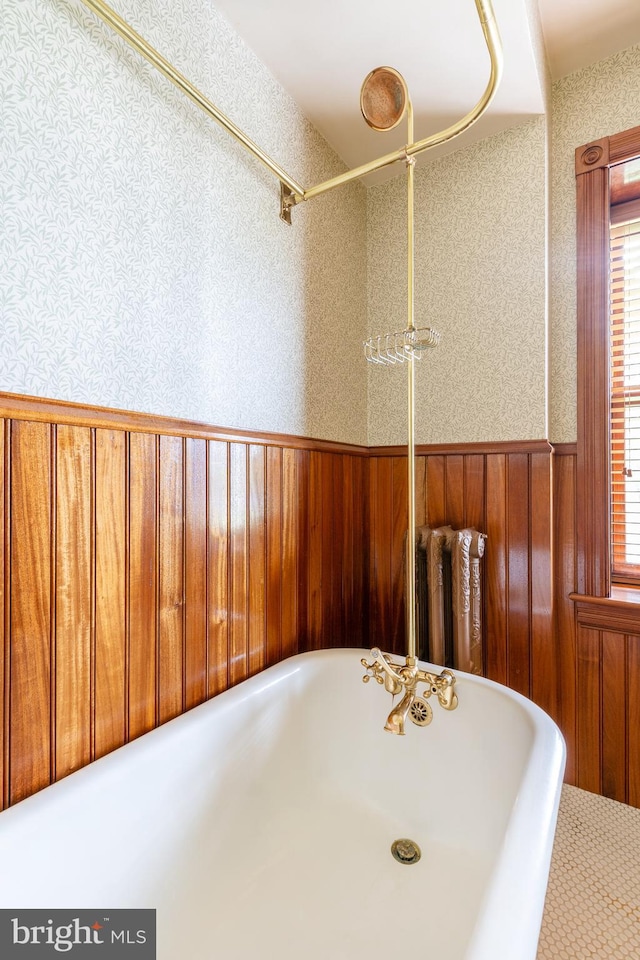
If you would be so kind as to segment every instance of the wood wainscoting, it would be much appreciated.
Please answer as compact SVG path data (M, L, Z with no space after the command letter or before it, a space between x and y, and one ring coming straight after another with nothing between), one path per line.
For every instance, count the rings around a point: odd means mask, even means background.
M483 563L483 635L485 675L530 697L557 719L557 643L552 632L551 519L552 449L545 440L516 443L477 444L418 447L416 488L417 522L434 527L449 523L454 528L471 526L488 535ZM402 542L406 525L406 460L401 448L370 448L370 631L374 643L398 652L404 649L403 556Z
M606 600L579 596L576 592L580 579L580 548L583 543L588 550L589 539L585 532L578 537L577 484L577 457L575 444L562 444L554 448L554 632L558 642L560 725L567 743L566 782L640 808L640 604L623 590L613 591L613 597Z
M368 460L366 448L215 429L192 423L0 394L1 475L3 632L0 648L0 776L2 808L17 801L286 656L311 648L367 644L368 518Z
M406 457L403 448L370 448L214 428L196 423L0 394L0 514L3 518L0 639L0 806L4 808L290 654L330 646L380 647L401 653L404 642L403 538L406 525ZM483 638L486 675L534 699L558 721L568 743L567 781L640 806L640 621L637 604L591 604L577 597L576 446L534 442L418 448L418 523L474 527L489 535L483 565Z

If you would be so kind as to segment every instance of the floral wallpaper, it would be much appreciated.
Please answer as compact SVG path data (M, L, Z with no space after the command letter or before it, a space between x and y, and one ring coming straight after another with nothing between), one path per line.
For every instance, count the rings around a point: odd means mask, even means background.
M360 351L364 336L405 326L405 178L369 188L354 184L294 209L291 229L279 221L277 180L76 0L6 0L0 37L2 124L0 128L0 390L196 419L227 426L374 444L405 442L404 368L367 368ZM640 46L553 83L550 114L433 161L419 159L416 174L416 297L418 321L440 328L443 341L417 368L417 423L419 442L463 442L544 438L559 442L575 440L575 217L573 158L575 146L640 123ZM279 163L305 185L325 180L344 167L283 89L211 4L201 0L118 0L117 10ZM532 41L542 50L536 14L530 2ZM551 157L551 190L546 189L548 153Z
M552 89L551 204L550 326L551 342L550 439L555 442L572 442L576 440L576 287L575 189L574 158L576 148L590 141L614 134L640 124L640 46L635 46L610 58L556 81Z
M415 213L415 276L416 326L431 325L441 332L441 344L416 366L416 439L422 443L473 442L546 438L546 150L544 116L416 168ZM368 190L368 286L370 334L402 329L405 322L406 286L406 189L403 177ZM405 366L371 368L369 375L369 439L372 444L403 443L406 435Z
M366 443L366 370L360 354L366 326L365 190L354 184L294 210L292 228L279 221L278 180L76 0L7 0L0 37L0 95L3 106L0 154L1 227L0 231L0 390L196 419L225 426L290 433ZM267 70L207 0L113 0L118 12L303 186L318 182L343 170L343 165Z

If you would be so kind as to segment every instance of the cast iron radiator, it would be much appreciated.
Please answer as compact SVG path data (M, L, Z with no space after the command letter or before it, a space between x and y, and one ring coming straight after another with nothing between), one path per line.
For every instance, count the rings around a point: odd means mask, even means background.
M417 531L416 585L417 595L417 645L420 658L434 664L482 675L483 666L481 620L481 573L480 564L484 551L486 535L469 528L454 530L448 525L432 529L423 525Z

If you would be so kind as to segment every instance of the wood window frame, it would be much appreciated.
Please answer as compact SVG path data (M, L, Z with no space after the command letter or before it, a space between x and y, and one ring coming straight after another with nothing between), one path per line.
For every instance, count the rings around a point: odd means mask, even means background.
M610 167L640 156L640 125L621 133L595 141L578 148L575 154L577 233L577 527L578 593L583 596L602 598L611 596L609 409L609 297Z

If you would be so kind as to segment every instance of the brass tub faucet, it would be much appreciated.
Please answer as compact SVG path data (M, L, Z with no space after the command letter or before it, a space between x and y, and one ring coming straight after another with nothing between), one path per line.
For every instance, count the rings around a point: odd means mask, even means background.
M428 699L435 694L439 703L445 710L454 710L458 704L458 699L454 689L455 678L452 672L444 668L439 674L420 669L416 657L407 657L404 663L394 662L389 655L382 653L379 648L371 648L370 655L374 658L370 664L365 657L361 659L361 664L366 668L367 672L362 679L366 683L373 679L380 684L384 684L386 690L394 696L404 692L402 699L392 709L387 719L384 729L398 735L404 735L407 716L415 725L426 726L431 722L433 714ZM417 690L418 684L425 684L424 688L418 695Z

